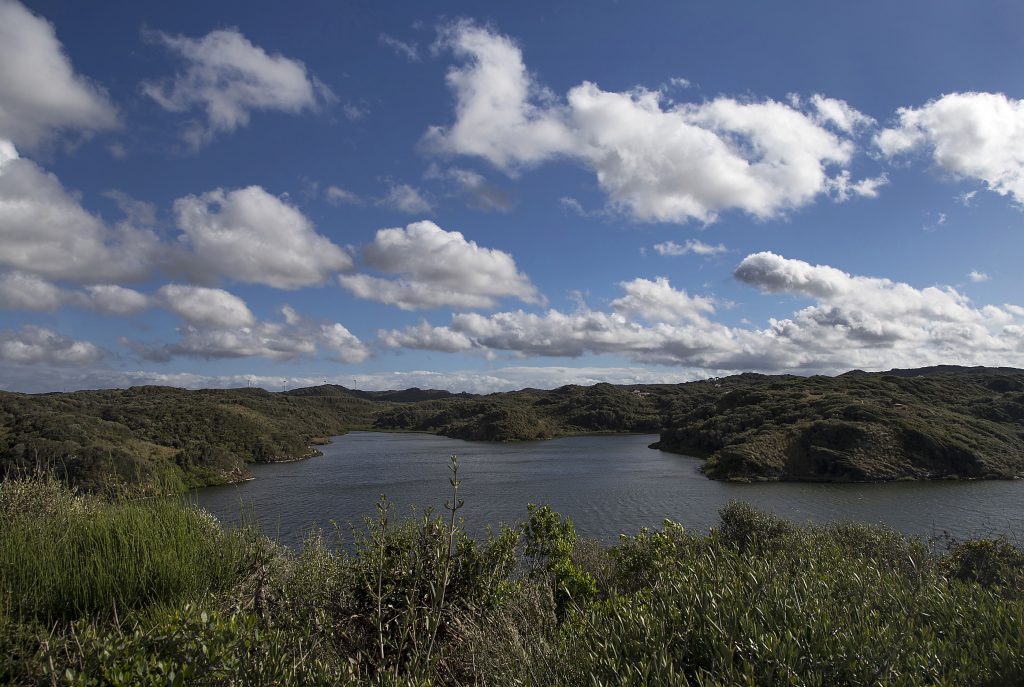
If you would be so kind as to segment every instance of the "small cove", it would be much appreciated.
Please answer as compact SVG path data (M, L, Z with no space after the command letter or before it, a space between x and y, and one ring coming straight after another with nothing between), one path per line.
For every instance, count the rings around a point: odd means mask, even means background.
M710 481L699 472L701 460L646 448L657 435L610 435L569 437L545 441L508 444L477 443L417 433L351 432L319 448L325 455L300 462L251 466L255 479L238 484L194 490L191 498L226 523L238 523L245 512L255 514L264 532L291 546L299 546L312 527L329 528L332 520L344 528L375 512L374 505L381 492L394 504L392 518L429 506L440 512L449 492L448 456L458 454L465 507L459 511L471 533L482 534L486 525L522 521L528 503L548 504L574 521L579 535L614 542L620 533L633 534L642 527L658 527L666 517L701 533L717 523L717 510L731 499L745 500L762 509L800 523L850 520L888 525L905 532L928 537L948 533L958 538L1002 536L1024 543L1024 481L906 482L879 484L766 483L739 484Z

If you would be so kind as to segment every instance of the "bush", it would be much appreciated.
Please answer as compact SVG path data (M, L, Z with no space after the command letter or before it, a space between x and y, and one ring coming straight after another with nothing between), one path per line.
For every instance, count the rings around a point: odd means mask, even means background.
M732 500L719 511L720 523L718 533L723 542L743 552L750 551L761 552L774 547L782 546L794 531L793 525L785 520L758 510L748 503Z
M138 685L223 684L425 685L429 684L548 685L776 685L1008 685L1024 683L1024 594L1020 595L1024 553L1004 540L964 542L941 554L891 530L854 524L802 528L736 502L722 509L720 527L709 536L690 535L673 523L626 538L609 548L579 541L571 521L545 506L530 506L521 528L502 528L481 542L468 538L458 518L458 480L453 461L452 496L444 518L429 513L396 523L385 500L348 545L315 532L300 552L290 552L249 530L232 532L182 502L159 499L110 501L77 495L58 483L13 481L0 484L0 589L0 684Z
M964 541L953 545L948 554L947 567L950 575L957 580L976 583L985 588L996 587L1018 598L1024 595L1024 553L1004 539Z

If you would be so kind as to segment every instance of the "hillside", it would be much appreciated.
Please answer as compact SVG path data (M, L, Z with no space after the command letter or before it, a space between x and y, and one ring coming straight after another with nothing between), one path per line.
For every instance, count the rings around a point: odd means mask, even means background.
M712 380L674 385L615 386L601 383L590 387L566 386L551 391L527 390L463 399L446 399L393 407L381 413L375 422L377 428L425 431L468 440L521 441L585 432L661 432L655 448L707 458L704 473L714 479L828 481L882 481L904 479L974 478L1010 478L1024 475L1024 370L944 366L888 373L851 372L837 377L770 376L748 373Z
M865 374L807 378L746 375L690 385L690 393L680 395L656 446L664 450L706 457L705 474L715 479L769 479L809 481L878 481L903 479L978 478L1010 478L1024 475L1024 371L998 372L946 369L930 374Z
M576 386L476 395L417 389L368 393L331 384L274 394L260 389L190 391L167 387L135 387L128 389L33 395L0 392L0 474L33 472L42 466L89 490L116 484L158 485L173 489L246 479L247 463L294 460L316 454L311 445L354 428L427 432L476 441L521 441L584 433L619 432L661 432L655 448L706 458L705 473L713 479L750 480L851 481L959 478L1010 478L1024 476L1024 370L942 367L884 373L851 372L837 377L746 374L678 385Z
M0 392L0 469L6 474L50 468L85 489L96 489L114 483L161 485L171 489L241 480L249 476L245 463L293 460L316 454L310 444L323 437L340 434L352 428L368 426L381 404L345 395L297 395L272 393L259 389L201 390L197 391L151 386L125 389L32 395Z
M461 439L491 441L513 441L534 440L585 432L656 432L661 426L667 399L678 393L677 386L623 387L601 383L588 387L569 385L548 391L533 389L471 397L442 399L392 407L382 412L375 422L375 427L382 429L399 429L430 432Z

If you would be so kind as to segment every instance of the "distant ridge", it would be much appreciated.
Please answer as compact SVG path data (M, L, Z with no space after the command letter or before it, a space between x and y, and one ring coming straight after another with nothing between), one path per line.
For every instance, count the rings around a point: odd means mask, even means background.
M1024 373L1024 369L1008 367L963 366L949 365L938 365L920 368L894 369L879 374L904 377L914 377L938 375L959 374L979 375L984 374L1019 374Z
M449 398L472 398L477 396L466 392L454 393L446 390L430 389L423 389L416 387L398 390L371 391L352 389L340 385L327 384L317 386L294 389L282 393L287 395L302 396L347 396L369 400L402 403L408 403Z

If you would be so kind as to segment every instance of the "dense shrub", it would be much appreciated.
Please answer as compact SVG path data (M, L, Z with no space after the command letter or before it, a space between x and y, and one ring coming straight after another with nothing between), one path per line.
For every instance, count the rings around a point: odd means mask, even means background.
M482 542L468 538L457 518L457 476L446 515L393 521L387 502L350 538L341 531L314 533L299 552L290 552L248 530L232 532L181 502L153 499L120 502L76 494L57 482L0 482L0 517L15 526L0 528L0 683L91 685L263 684L382 685L471 684L506 685L1011 685L1024 683L1024 553L1005 540L960 542L941 550L888 529L854 524L800 527L735 502L722 509L720 526L709 535L692 535L673 522L623 539L612 548L578 540L572 522L544 506L531 506L521 527L500 529Z

